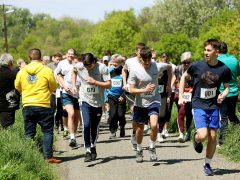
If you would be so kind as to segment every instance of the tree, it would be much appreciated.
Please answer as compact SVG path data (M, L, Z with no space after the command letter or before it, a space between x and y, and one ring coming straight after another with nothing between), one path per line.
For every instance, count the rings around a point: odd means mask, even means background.
M104 21L98 23L91 39L88 45L88 50L92 52L99 57L102 57L104 52L107 50L111 50L114 53L119 53L125 55L129 55L133 53L133 50L135 46L134 41L134 36L139 29L136 22L136 18L132 9L131 9L127 11L114 11L108 14L106 14Z

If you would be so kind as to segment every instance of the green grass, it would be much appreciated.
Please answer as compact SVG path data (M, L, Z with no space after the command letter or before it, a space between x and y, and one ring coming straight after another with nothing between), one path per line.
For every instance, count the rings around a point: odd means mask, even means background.
M224 143L218 151L219 153L223 154L223 155L231 160L236 162L240 162L240 125L230 125Z
M16 179L25 180L37 179L41 180L48 180L57 179L56 173L56 169L51 165L46 164L44 161L43 156L39 149L39 147L41 140L41 133L37 133L35 141L24 139L23 120L20 109L16 114L16 121L14 125L10 128L6 130L2 129L0 131L0 180L12 180Z

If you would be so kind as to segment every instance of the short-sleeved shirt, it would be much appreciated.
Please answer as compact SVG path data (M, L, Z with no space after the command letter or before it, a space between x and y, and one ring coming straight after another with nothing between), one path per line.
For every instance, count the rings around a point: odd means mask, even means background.
M71 73L72 75L73 66L70 62L69 64L69 60L65 59L65 60L60 61L57 66L57 67L54 71L54 75L57 76L55 75L61 74L63 77L64 81L68 86L70 90L72 86ZM62 93L65 93L70 95L76 98L78 98L78 94L71 94L73 93L69 90L70 91L65 91L63 88ZM76 85L78 87L80 86L80 82L79 78L77 78Z
M161 99L158 86L158 78L161 73L163 73L163 71L167 69L168 64L164 63L161 63L151 62L151 65L149 69L144 69L143 65L142 67L141 65L140 68L136 69L136 68L131 71L129 76L128 83L131 84L135 84L135 87L139 89L144 88L150 83L157 85L153 92L149 93L146 93L136 94L135 102L135 106L142 107L149 107L151 104L156 103L160 103Z
M231 79L231 73L229 68L220 61L215 65L213 66L209 65L206 61L207 60L203 60L201 61L197 61L192 63L189 68L188 67L187 73L191 75L194 80L194 84L192 94L192 107L198 109L203 109L205 110L210 109L214 109L218 108L217 99L217 98L219 94L219 88L222 82L225 83L229 83Z
M108 69L106 65L101 63L96 63L95 67L91 70L87 70L84 66L82 62L78 62L74 67L76 71L77 69L77 73L80 79L81 84L80 89L80 100L81 102L85 102L94 107L100 107L104 105L104 87L96 86L97 85L92 85L86 82L86 78L88 77L92 77L93 78L97 81L103 82L106 81L110 81L110 75Z
M228 54L221 54L217 59L222 62L231 70L231 74L232 78L230 82L229 83L229 92L227 96L228 97L238 96L238 80L237 78L240 74L240 68L239 63L236 57ZM224 91L224 87L222 83L220 87L220 92L222 92Z

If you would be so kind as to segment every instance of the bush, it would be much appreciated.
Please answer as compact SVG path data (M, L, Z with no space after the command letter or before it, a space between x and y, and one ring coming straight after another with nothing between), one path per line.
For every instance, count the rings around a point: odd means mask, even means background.
M0 180L11 179L56 179L56 175L55 175L53 167L45 163L43 157L38 148L37 144L39 144L41 137L39 132L36 137L37 141L28 140L24 139L23 120L20 109L16 114L16 121L14 125L10 128L6 130L1 129L0 132Z
M240 147L240 125L230 125L228 131L228 132L225 139L224 144L219 150L219 154L220 153L232 160L236 162L240 162L240 155L239 151Z

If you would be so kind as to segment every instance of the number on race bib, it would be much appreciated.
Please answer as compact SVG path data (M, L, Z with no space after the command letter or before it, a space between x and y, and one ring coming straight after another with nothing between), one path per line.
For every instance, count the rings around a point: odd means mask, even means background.
M153 92L142 93L141 96L143 98L148 98L154 96L155 96L155 90L151 91Z
M91 86L86 86L85 89L85 93L92 94L98 94L99 93L98 86L93 86L89 85Z
M191 102L192 94L193 93L188 92L184 92L183 97L186 102Z
M111 79L111 86L114 87L122 87L122 80L120 79Z
M217 88L216 87L214 88L201 88L200 93L200 98L204 99L208 99L213 98L216 96L216 92Z
M163 93L164 91L164 85L160 85L158 86L159 90L159 93Z

